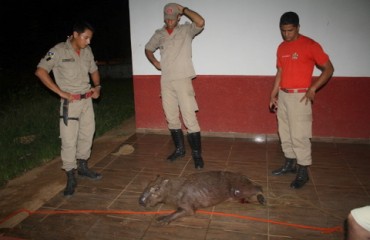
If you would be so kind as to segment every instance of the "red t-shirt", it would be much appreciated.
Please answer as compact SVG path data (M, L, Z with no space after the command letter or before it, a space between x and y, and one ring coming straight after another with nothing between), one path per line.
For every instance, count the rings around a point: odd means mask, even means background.
M315 65L324 65L329 60L329 56L324 52L320 44L309 38L303 35L299 35L298 39L294 41L289 42L285 41L280 44L277 50L277 67L282 69L280 87L283 88L308 88L311 84L313 71Z

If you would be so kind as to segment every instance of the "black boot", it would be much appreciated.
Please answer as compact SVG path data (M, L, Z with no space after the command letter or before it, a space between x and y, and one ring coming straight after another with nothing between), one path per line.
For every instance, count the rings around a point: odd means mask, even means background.
M73 169L69 171L66 171L67 181L66 187L64 191L64 196L72 196L75 190L75 188L77 185L76 179L75 178L74 171Z
M185 156L184 137L184 135L182 129L170 129L171 135L176 148L174 152L169 156L167 158L168 160L173 161L177 159L177 158L181 158Z
M272 172L273 175L283 175L287 173L296 173L296 163L295 165L296 159L286 158L286 161L284 165L278 169L277 169L273 171Z
M291 188L298 189L302 187L307 183L309 179L308 175L308 171L307 166L298 165L298 169L297 173L296 178L291 184Z
M188 138L192 151L192 156L194 161L195 167L195 168L200 169L204 167L204 163L201 154L201 139L200 132L196 132L194 133L190 133L188 134Z
M77 167L78 173L79 176L87 177L91 179L97 180L102 178L101 174L94 172L89 169L88 170L87 161L88 160L78 159L77 160L78 169Z

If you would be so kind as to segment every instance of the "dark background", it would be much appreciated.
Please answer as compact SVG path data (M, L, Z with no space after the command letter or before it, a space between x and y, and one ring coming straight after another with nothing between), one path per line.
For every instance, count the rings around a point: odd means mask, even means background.
M96 61L110 61L117 60L127 62L131 62L131 53L129 21L128 0L74 1L65 0L59 1L42 1L32 0L24 1L2 1L0 8L1 27L0 40L0 71L11 70L19 71L30 70L35 70L38 63L51 47L60 42L64 42L68 36L72 34L72 28L74 23L79 20L85 20L91 23L95 30L91 45Z

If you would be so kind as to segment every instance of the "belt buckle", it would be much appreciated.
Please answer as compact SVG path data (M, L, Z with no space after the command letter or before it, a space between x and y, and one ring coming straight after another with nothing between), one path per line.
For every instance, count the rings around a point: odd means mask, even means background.
M81 99L81 95L79 94L73 94L72 96L73 100L80 100Z
M74 100L77 100L86 99L92 96L92 92L90 91L88 92L87 92L83 94L76 94L72 95Z

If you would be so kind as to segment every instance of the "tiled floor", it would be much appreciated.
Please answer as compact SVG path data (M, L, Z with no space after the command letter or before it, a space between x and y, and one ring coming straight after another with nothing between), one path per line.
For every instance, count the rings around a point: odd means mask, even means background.
M104 175L101 181L93 181L78 178L78 185L75 195L67 199L60 193L14 228L7 232L6 236L24 239L153 239L240 239L271 240L296 239L333 240L344 239L344 233L336 228L341 228L348 213L352 208L370 204L370 145L327 142L313 142L313 154L314 164L310 169L310 181L303 189L295 190L288 187L295 176L291 174L286 176L271 176L271 171L280 166L283 158L278 141L272 139L254 143L251 139L208 137L202 137L204 165L204 170L195 170L190 154L190 149L187 144L187 156L174 162L163 160L174 149L169 135L136 133L121 145L130 144L136 149L132 154L124 155L110 154L93 167ZM252 203L226 202L199 212L193 216L182 218L166 226L159 226L155 220L159 213L174 209L167 205L160 205L154 208L145 209L138 204L138 198L148 182L159 174L170 177L184 176L190 173L209 170L228 170L243 173L256 182L262 185L268 202L267 206Z

